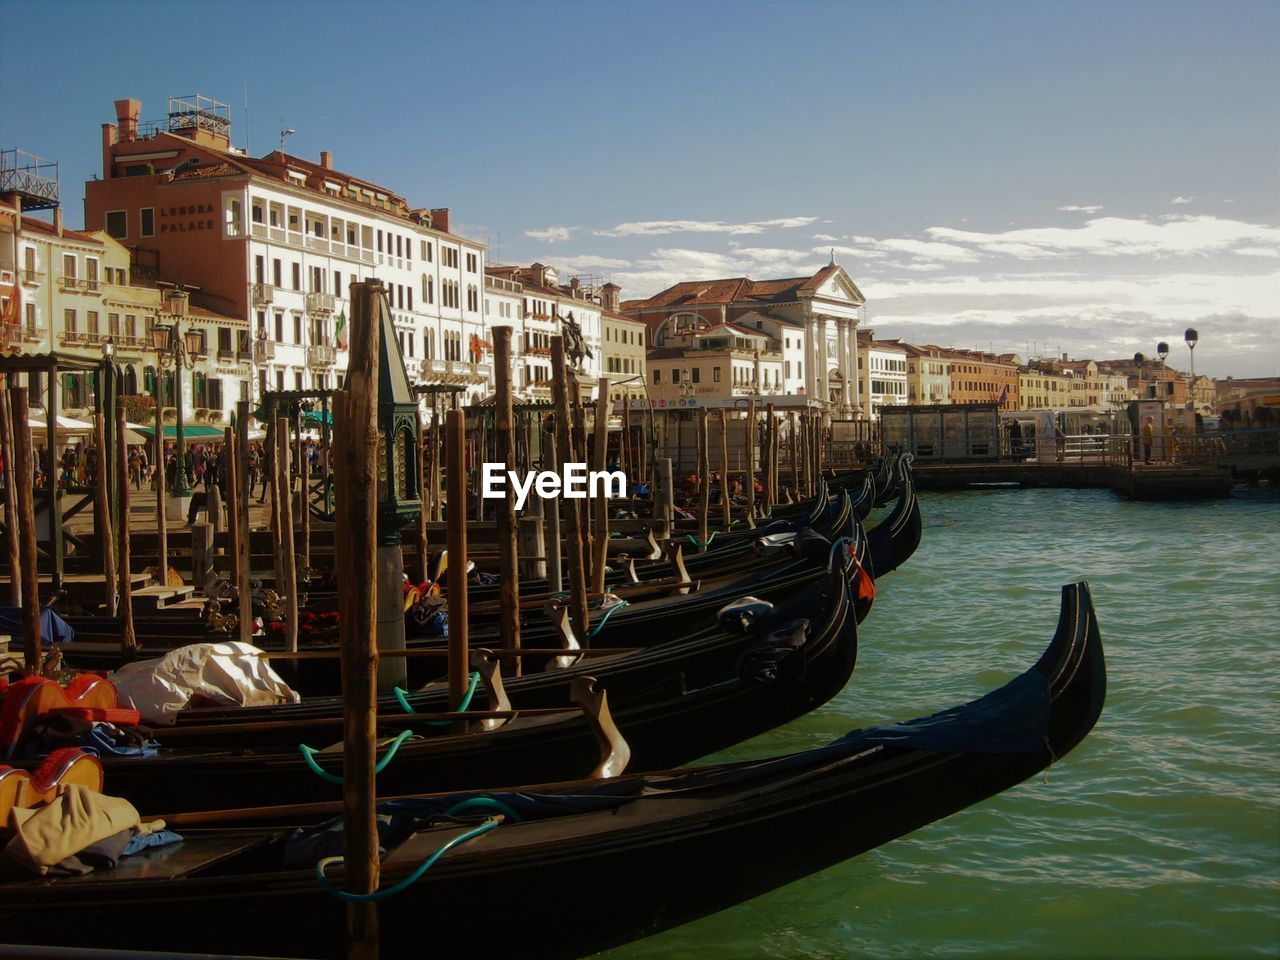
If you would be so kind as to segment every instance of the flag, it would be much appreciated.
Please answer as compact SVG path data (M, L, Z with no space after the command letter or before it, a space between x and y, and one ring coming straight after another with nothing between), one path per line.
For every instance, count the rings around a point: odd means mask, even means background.
M348 347L348 337L347 324L345 312L340 312L336 320L335 331L335 341L340 349L346 350Z
M1008 395L1008 384L1005 384L1002 389L997 402L1001 404L1005 403L1007 399Z
M3 323L17 326L21 321L20 286L15 282L5 306L3 314Z

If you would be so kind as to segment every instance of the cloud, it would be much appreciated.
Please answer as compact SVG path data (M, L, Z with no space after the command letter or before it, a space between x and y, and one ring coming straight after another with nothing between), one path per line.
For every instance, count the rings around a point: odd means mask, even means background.
M557 256L554 261L554 265L564 274L570 275L589 272L605 272L628 268L632 265L632 261L625 259L605 257L587 254L575 256Z
M835 242L839 241L839 237L827 234L814 234L812 239L825 242Z
M531 230L525 231L525 235L540 241L549 242L568 241L576 227L552 226L542 230Z
M937 240L972 248L991 255L1027 259L1085 255L1112 256L1128 255L1187 256L1224 253L1238 246L1280 245L1280 228L1209 216L1183 216L1160 222L1139 219L1111 217L1090 219L1084 226L1072 228L1049 227L1016 229L995 233L964 231L943 227L931 227L925 232Z
M643 221L622 223L608 229L594 231L596 235L610 237L655 236L676 233L708 233L738 235L758 235L770 229L787 229L808 226L818 221L818 217L789 217L739 223L729 223L722 221L666 220Z
M1064 212L1073 212L1096 213L1103 209L1102 205L1069 205L1059 206L1054 209Z
M1280 247L1240 247L1233 250L1232 254L1255 257L1280 257Z
M1170 204L1175 205L1190 204L1195 198L1194 196L1187 196L1185 197L1180 195L1171 199Z

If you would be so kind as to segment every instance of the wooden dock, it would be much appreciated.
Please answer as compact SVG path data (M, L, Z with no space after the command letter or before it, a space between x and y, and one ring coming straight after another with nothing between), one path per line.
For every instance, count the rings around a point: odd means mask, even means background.
M916 480L920 490L952 490L995 485L1065 488L1109 488L1126 497L1143 500L1206 499L1230 497L1234 481L1228 472L1218 467L1186 464L1135 464L1131 467L1114 464L1072 461L1055 463L1025 462L965 463L933 463L917 461L914 466Z

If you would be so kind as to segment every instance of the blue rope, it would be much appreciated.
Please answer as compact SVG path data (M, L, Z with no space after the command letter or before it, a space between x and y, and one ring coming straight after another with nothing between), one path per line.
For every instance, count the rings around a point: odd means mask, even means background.
M342 777L331 773L321 768L313 757L321 751L304 744L299 744L299 751L310 768L316 775L329 782L341 785L344 781ZM406 730L398 734L382 758L375 767L374 771L375 775L381 773L395 755L400 747L405 742L412 736L412 730Z
M367 894L356 894L335 887L324 874L327 865L343 862L344 856L334 856L321 859L315 869L317 880L328 893L347 902L374 902L382 900L401 892L416 882L440 859L453 848L495 828L501 823L500 817L495 816L487 819L476 827L448 842L430 856L404 879L390 887ZM523 819L516 811L501 801L488 797L473 797L463 801L446 811L445 816L451 817L471 807L486 807L496 809L502 814L517 822Z
M691 534L687 535L688 539L695 547L699 547L704 549L710 545L719 531L717 530L711 532L704 544L700 542L697 537Z
M616 610L629 605L628 601L622 600L620 602L610 607L603 615L593 628L587 633L587 639L592 641L603 628L611 616Z
M480 681L480 675L477 670L471 673L468 687L460 703L456 712L464 712L468 709ZM410 714L416 714L416 711L409 702L405 690L397 686L393 688L394 696L404 710ZM453 722L449 720L432 720L425 723L435 726L446 726Z

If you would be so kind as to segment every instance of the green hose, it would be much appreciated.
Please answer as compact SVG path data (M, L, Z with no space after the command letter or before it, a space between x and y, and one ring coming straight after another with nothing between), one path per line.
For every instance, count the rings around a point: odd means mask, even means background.
M405 890L423 876L438 860L455 847L495 828L501 823L501 818L496 816L487 819L476 827L448 842L429 857L404 879L390 887L367 894L356 894L335 887L325 875L325 870L330 864L344 862L342 855L320 859L315 868L317 879L327 892L344 901L361 903L380 901ZM501 801L488 797L473 797L459 803L446 812L445 816L452 817L470 807L488 807L496 809L502 814L517 822L523 819L516 811Z
M468 688L460 702L456 712L464 712L468 709L480 681L479 671L471 672ZM411 715L417 712L408 701L406 691L397 686L393 688L393 694L403 709ZM434 720L425 722L433 726L446 726L453 722L449 720Z
M314 758L320 751L305 744L299 744L299 751L310 768L316 775L329 782L341 785L343 781L343 777L330 773L318 765ZM387 751L374 768L375 775L380 774L397 752L401 745L412 736L412 730L405 730L396 736Z
M608 608L592 629L588 631L587 640L593 640L603 628L611 616L616 610L629 605L628 601L622 600L620 602Z

